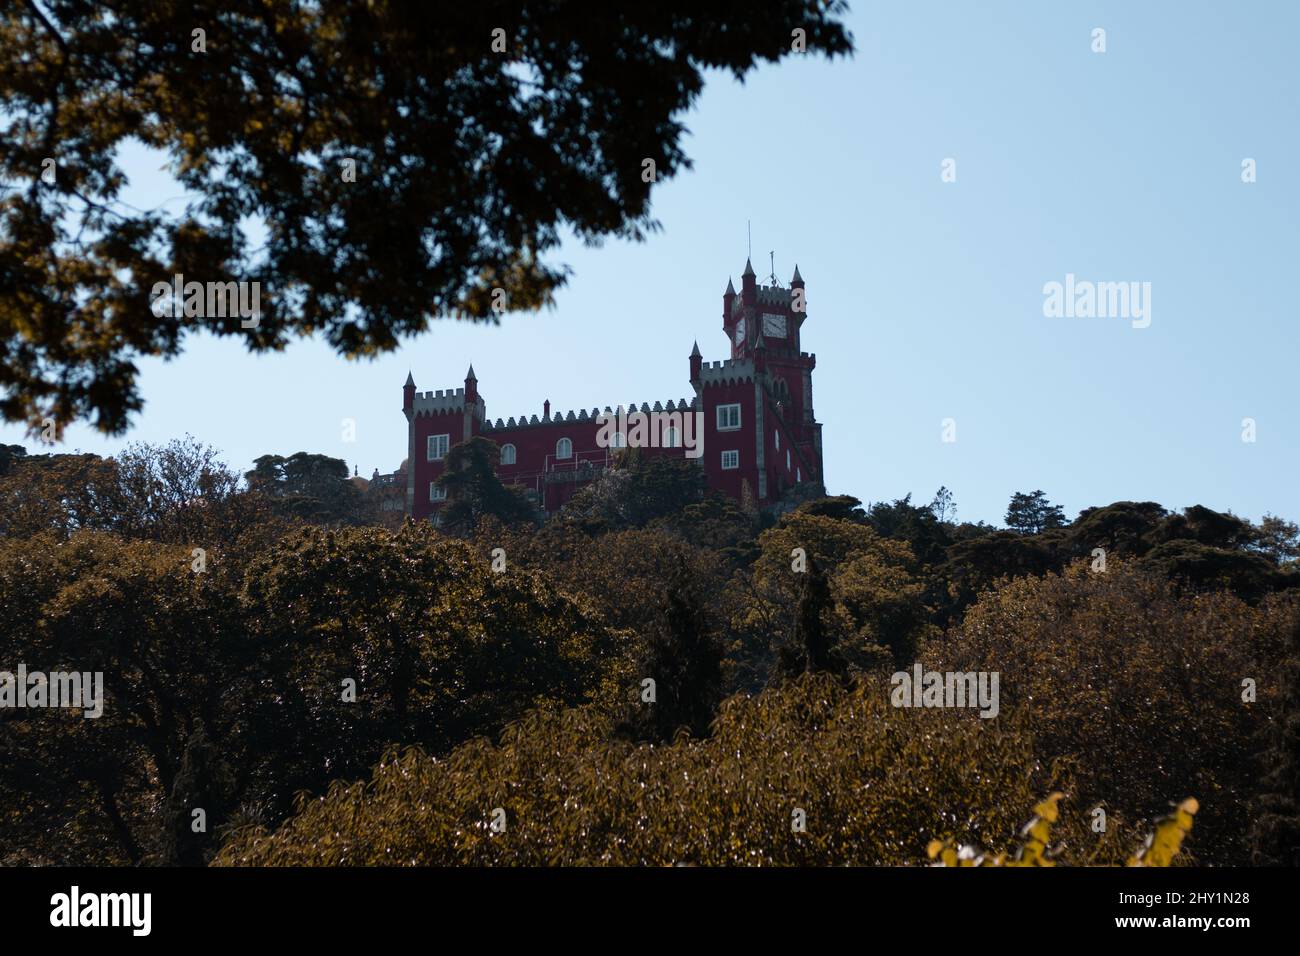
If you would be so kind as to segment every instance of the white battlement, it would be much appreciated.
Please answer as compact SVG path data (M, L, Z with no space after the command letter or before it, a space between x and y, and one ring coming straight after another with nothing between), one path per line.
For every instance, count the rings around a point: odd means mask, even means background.
M484 431L506 430L528 427L551 426L575 423L597 423L603 415L618 415L618 409L607 405L602 412L599 408L583 409L579 411L555 412L548 417L528 416L511 417L505 420L499 418L494 421L489 420L484 422ZM618 406L628 412L675 411L685 412L693 409L693 403L683 398L676 401L670 399L665 403L657 400L652 408L648 403L631 403L625 406Z
M413 398L413 414L418 415L426 415L441 414L451 412L463 412L467 405L465 394L465 388L461 388L430 391L415 394ZM482 412L483 402L481 398L475 403Z
M702 384L707 385L725 384L733 382L753 381L755 373L753 358L738 359L702 363L700 376Z

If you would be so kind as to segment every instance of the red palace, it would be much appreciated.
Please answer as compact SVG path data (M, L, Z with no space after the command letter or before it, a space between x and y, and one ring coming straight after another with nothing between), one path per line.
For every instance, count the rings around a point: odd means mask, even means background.
M642 447L644 456L665 455L699 461L709 487L762 508L774 508L795 494L823 486L821 425L814 418L812 391L815 355L800 351L800 329L806 317L804 282L796 265L789 289L772 279L770 285L758 285L752 266L747 260L739 294L729 279L722 303L722 326L730 344L729 360L704 363L697 343L688 357L691 398L633 406L552 413L546 400L541 416L490 420L472 365L462 388L420 392L409 373L403 391L403 410L408 423L407 466L394 479L405 479L405 513L419 519L436 516L443 499L437 484L449 447L475 436L487 437L500 447L498 475L504 484L521 486L542 512L552 515L582 487L606 470L620 447ZM638 418L651 426L621 429Z

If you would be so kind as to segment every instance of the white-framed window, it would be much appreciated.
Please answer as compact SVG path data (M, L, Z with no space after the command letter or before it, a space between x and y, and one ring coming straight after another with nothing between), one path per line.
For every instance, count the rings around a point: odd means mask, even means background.
M516 447L512 444L508 443L501 446L500 457L500 465L515 465L517 458Z
M441 460L445 458L449 449L449 434L441 434L439 435L429 435L427 441L427 460L432 461Z
M774 431L775 450L780 451L780 436L779 431Z
M566 460L573 457L572 441L566 437L557 440L555 454L557 459L562 460Z
M721 431L738 430L741 426L741 407L738 403L717 406L717 428Z
M664 447L671 448L675 448L680 447L681 442L679 433L677 428L670 425L664 430Z
M721 454L721 466L723 470L734 470L739 468L739 454L738 450L724 450Z
M446 501L447 495L445 488L439 486L437 482L430 482L429 500L432 502Z

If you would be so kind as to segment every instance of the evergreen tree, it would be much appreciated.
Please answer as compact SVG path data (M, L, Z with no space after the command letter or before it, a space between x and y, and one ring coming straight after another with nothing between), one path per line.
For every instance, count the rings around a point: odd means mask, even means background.
M846 669L845 661L834 647L834 635L826 620L832 609L833 603L827 578L819 563L809 555L797 607L791 640L779 650L777 669L779 677L794 677L806 672L828 672L842 675Z
M225 795L230 791L230 773L221 758L220 750L208 738L201 720L196 718L194 728L188 736L180 765L166 806L166 827L163 843L165 864L176 866L205 866L206 850L215 847L211 829L224 814ZM203 828L196 831L195 811L202 811Z
M345 461L325 455L303 452L298 452L286 457L275 455L263 455L255 460L253 469L244 475L250 489L266 496L277 513L321 524L357 524L360 519L360 492L351 481Z
M27 455L25 447L17 445L10 445L0 444L0 476L7 474L11 467L20 462Z
M941 522L948 523L955 522L957 511L952 492L945 486L941 486L936 493L929 507L934 516Z
M1253 864L1268 866L1300 866L1300 621L1291 630L1289 653L1281 711L1270 730L1269 746L1264 755L1265 772L1251 836Z
M638 679L654 679L655 701L650 704L641 699L632 725L643 738L669 742L680 728L686 728L694 738L706 738L723 690L722 663L725 650L716 635L715 623L706 605L706 598L685 561L679 558L670 574L660 615L650 629Z
M1045 530L1063 527L1067 524L1061 506L1051 504L1043 491L1037 490L1031 493L1014 493L1011 499L1004 519L1009 528L1021 534L1037 534Z
M927 564L936 564L944 560L946 548L952 543L950 526L940 520L933 504L926 506L912 505L910 493L904 497L888 503L882 502L873 504L866 513L867 523L883 536L907 542L916 558Z
M454 446L448 452L444 471L437 484L447 492L447 501L441 511L441 526L447 533L470 536L484 517L493 516L506 525L525 523L533 520L535 510L516 489L506 487L497 476L495 470L499 462L500 450L496 443L479 435Z
M838 495L809 500L800 504L796 510L802 513L858 523L865 523L867 519L860 500L848 495Z

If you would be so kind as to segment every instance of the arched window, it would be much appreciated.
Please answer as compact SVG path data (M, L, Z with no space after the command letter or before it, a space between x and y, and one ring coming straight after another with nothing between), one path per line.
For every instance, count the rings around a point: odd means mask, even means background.
M780 435L779 431L774 432L775 449L778 451L780 450Z
M560 439L556 445L556 458L560 460L566 460L573 457L572 443L570 439L566 437Z
M669 425L664 432L664 447L671 448L675 448L680 447L680 436L676 427Z
M514 445L507 443L501 447L500 456L500 465L512 465L516 464L516 449Z
M627 444L626 436L621 432L615 432L612 438L610 447L614 449L621 449L626 448Z

